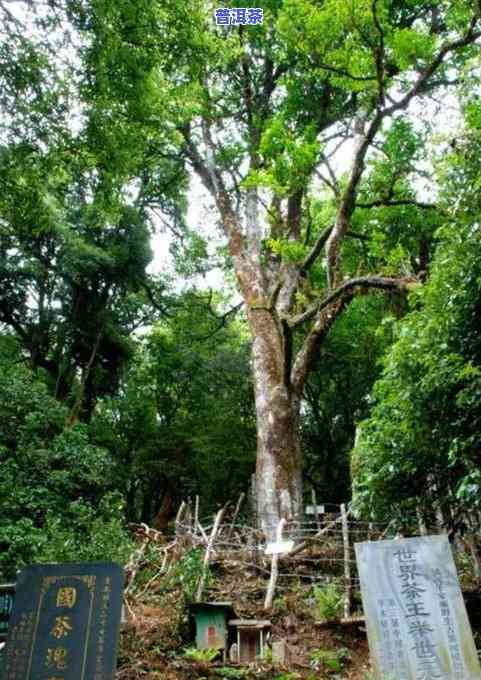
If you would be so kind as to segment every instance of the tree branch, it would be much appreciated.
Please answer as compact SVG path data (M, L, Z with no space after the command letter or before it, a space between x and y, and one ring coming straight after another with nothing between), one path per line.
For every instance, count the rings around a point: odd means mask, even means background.
M365 203L356 203L355 207L366 209L378 207L414 206L423 209L434 210L439 209L439 205L417 201L414 199L395 199L391 200L379 199L377 200Z
M328 64L323 63L316 60L316 66L324 70L328 71L355 81L362 82L370 82L377 79L375 75L369 76L357 76L344 69L341 69Z
M379 92L379 100L382 105L384 104L385 94L385 84L384 80L385 72L384 61L385 55L384 32L379 20L377 13L377 4L378 0L372 0L372 12L374 24L379 34L379 45L373 47L374 57L375 61Z
M367 132L363 132L355 154L349 179L341 201L335 226L326 244L326 250L328 266L328 282L329 288L335 286L339 279L340 251L342 242L350 226L350 221L354 210L357 191L364 171L366 155L385 118L390 117L395 113L406 108L415 96L422 92L432 76L442 64L447 55L470 44L481 36L481 31L475 30L481 12L479 8L472 18L468 30L461 38L444 44L432 62L423 70L410 90L399 100L386 108L382 108L382 96L378 102L376 112L368 127Z
M328 156L322 154L322 163L326 166L330 179L330 185L336 197L340 197L341 191L338 179L333 169Z
M411 89L405 96L383 111L383 117L391 116L394 112L405 109L414 97L421 92L431 77L441 65L448 54L471 44L481 36L481 31L475 31L475 27L479 20L481 11L478 5L478 9L473 16L471 20L470 25L465 35L458 39L444 44L440 49L437 55L433 60L420 74L417 80Z
M336 222L326 243L326 250L328 270L328 284L330 288L336 284L339 274L339 265L341 244L350 226L350 220L355 207L355 200L358 187L364 171L366 154L378 131L383 121L383 113L378 109L367 131L362 136L356 151L349 179L341 200Z
M370 288L382 290L404 290L415 283L417 283L417 279L413 278L394 278L378 276L371 276L357 277L346 281L341 285L330 293L327 297L311 306L304 312L288 320L289 327L294 328L309 320L331 305L344 294L355 289L368 289Z
M215 183L206 164L201 156L192 140L190 125L186 125L180 130L184 138L188 157L194 170L200 177L206 187L213 197L215 197Z
M377 276L356 277L345 282L323 300L310 308L303 314L288 320L288 325L293 329L305 321L317 316L315 321L295 359L291 375L291 381L297 394L301 394L304 386L305 380L311 365L317 355L318 350L335 321L342 313L346 307L352 300L356 294L373 289L392 291L399 290L405 290L418 281L413 278L392 278Z
M211 338L223 328L227 326L228 321L231 316L235 317L244 304L244 301L236 305L230 309L222 315L217 315L211 308L210 310L211 314L219 321L215 328L208 333L204 335L198 336L192 336L192 340L202 342L207 340Z
M318 257L327 241L333 229L333 225L331 225L321 232L313 246L310 252L305 259L301 266L301 271L305 272L308 271Z
M223 183L221 175L215 165L214 153L215 149L208 122L203 119L202 124L203 136L209 158L206 160L202 157L192 139L190 125L183 126L180 130L185 140L188 157L193 167L214 199L222 219L222 225L229 242L230 251L233 257L240 257L245 251L241 230L227 191Z

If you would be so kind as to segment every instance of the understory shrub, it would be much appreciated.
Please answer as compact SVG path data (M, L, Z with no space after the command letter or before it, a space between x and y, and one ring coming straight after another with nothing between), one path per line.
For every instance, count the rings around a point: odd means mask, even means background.
M317 607L317 612L321 619L329 620L337 618L341 615L343 600L343 596L338 586L334 583L329 583L324 586L314 586L314 595Z

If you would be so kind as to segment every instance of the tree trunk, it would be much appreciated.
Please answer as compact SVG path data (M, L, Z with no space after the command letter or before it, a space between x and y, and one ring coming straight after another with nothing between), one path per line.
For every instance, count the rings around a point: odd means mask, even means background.
M289 519L299 517L302 511L302 461L299 437L299 413L300 399L290 382L290 369L285 335L273 315L266 310L256 310L250 314L251 329L254 337L253 348L253 366L257 419L257 458L256 481L257 509L259 525L269 540L274 540L277 527L281 518Z
M174 500L170 487L167 487L164 494L161 504L153 520L152 525L156 530L164 532L167 531L169 520L175 517Z

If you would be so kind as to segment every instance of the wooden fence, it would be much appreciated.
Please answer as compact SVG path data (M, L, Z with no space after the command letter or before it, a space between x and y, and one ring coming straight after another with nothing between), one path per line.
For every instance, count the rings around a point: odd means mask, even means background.
M279 552L266 542L264 534L245 517L240 520L243 494L236 503L220 509L214 516L201 517L199 497L192 503L184 502L179 509L175 522L175 535L167 542L165 535L141 524L135 529L141 538L140 545L129 566L127 590L132 586L136 571L149 541L156 541L163 554L162 568L154 578L160 578L180 556L190 549L199 548L203 550L202 572L197 587L196 598L199 602L204 595L207 572L211 563L224 561L253 567L266 577L264 609L271 610L275 594L290 590L294 582L315 586L336 583L343 593L343 619L350 619L353 607L353 594L360 588L354 550L354 543L397 537L393 523L377 523L364 521L354 518L348 505L313 505L315 511L300 520L282 520L276 527L277 543L290 549L287 553ZM473 570L480 578L481 572L478 552L473 540L466 540L461 548L469 554L473 563Z

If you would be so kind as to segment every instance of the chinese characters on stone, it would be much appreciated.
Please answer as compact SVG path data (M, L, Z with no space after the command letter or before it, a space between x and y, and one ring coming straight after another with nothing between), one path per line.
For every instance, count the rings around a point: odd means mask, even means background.
M396 677L396 680L408 680L409 675L406 665L406 660L401 630L400 613L395 600L391 598L377 599L380 626L382 631L381 638L379 642L379 656L383 674L387 677Z
M52 645L48 647L44 665L47 670L56 673L64 671L68 669L68 649L60 644L56 644L67 638L73 629L71 617L65 612L61 611L55 618L54 624L50 632L50 638L49 643ZM73 609L77 600L77 592L75 587L60 587L57 592L56 601L57 608L61 610L69 610ZM48 678L48 680L63 680L61 676L56 675Z
M455 630L454 622L451 613L450 606L444 588L444 583L441 570L438 568L433 570L433 578L439 603L442 620L447 633L450 654L452 662L454 680L463 680L464 676L464 666Z
M22 677L26 677L28 666L30 644L33 636L34 624L34 613L27 614L23 613L18 623L12 627L9 633L12 642L7 649L4 680L16 680Z
M103 665L104 652L106 629L108 616L109 604L111 593L111 579L107 577L103 588L101 592L99 619L99 629L97 641L97 650L95 672L94 680L104 680Z
M396 578L401 582L400 592L404 607L406 621L408 625L408 633L411 639L412 645L410 652L414 653L417 663L417 680L437 680L443 677L442 669L436 651L433 635L434 631L430 619L430 612L426 610L423 597L427 590L421 586L420 580L423 576L420 569L416 551L405 548L401 548L394 553L394 557L397 562Z
M220 26L245 25L255 25L262 24L264 16L262 8L219 8L215 10L215 23Z

